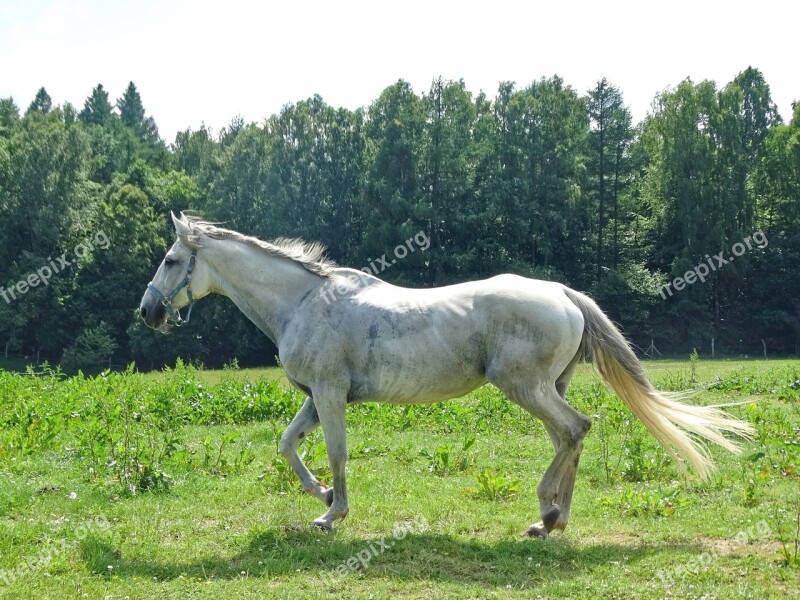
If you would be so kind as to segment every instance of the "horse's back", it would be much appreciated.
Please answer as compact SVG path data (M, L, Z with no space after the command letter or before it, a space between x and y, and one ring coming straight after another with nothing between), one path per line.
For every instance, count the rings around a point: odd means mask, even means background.
M501 275L490 279L431 289L410 289L388 285L371 285L358 291L340 311L346 321L346 347L344 352L353 384L353 400L376 399L399 402L429 402L462 395L487 381L487 372L497 368L522 367L571 353L570 359L577 350L583 325L579 310L565 297L561 284L528 279L513 275Z

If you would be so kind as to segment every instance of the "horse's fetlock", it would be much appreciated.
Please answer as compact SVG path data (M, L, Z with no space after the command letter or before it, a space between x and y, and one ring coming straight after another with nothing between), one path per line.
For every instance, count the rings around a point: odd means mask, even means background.
M558 505L552 504L547 510L542 512L542 521L545 527L548 532L552 531L556 524L561 514L561 510Z

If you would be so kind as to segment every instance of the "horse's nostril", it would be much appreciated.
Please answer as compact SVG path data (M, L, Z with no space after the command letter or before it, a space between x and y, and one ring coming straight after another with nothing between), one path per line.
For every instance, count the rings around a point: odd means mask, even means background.
M140 310L140 314L142 318L146 318L147 314L147 310L145 307L141 307Z

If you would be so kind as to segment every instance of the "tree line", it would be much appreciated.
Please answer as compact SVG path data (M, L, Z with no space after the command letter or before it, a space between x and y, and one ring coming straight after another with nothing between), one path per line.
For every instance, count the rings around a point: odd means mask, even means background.
M504 81L494 97L470 94L463 81L434 80L426 93L418 94L403 80L388 87L368 107L356 110L332 107L317 96L287 106L259 124L236 118L216 134L204 126L178 133L172 145L163 141L133 82L115 102L99 84L79 109L67 103L56 107L43 87L24 112L9 98L0 102L0 357L18 356L90 370L134 361L142 368L158 368L180 357L214 367L235 358L243 365L271 364L276 350L228 301L210 298L196 307L192 325L164 336L145 329L134 312L146 285L174 237L167 213L188 209L240 231L266 239L282 236L321 241L339 264L361 268L422 231L430 241L427 251L411 253L380 276L404 286L435 286L507 272L560 281L591 294L638 346L668 354L711 353L711 339L718 354L800 354L800 107L796 103L789 124L782 122L761 72L749 67L726 85L685 80L657 95L648 116L635 125L620 89L604 79L582 94L554 75L523 87ZM57 256L71 263L42 281L43 267L61 265ZM700 263L716 267L699 280ZM746 240L764 240L739 252Z

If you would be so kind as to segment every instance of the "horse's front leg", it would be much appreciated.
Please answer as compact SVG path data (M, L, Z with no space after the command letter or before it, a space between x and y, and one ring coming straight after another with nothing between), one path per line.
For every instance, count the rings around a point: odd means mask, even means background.
M327 512L312 522L315 526L325 530L331 530L336 520L345 518L349 511L347 495L346 473L347 450L345 417L346 403L346 392L327 387L313 390L314 403L323 429L333 481L333 499Z
M305 491L330 506L333 498L333 490L322 485L304 464L297 451L300 442L317 428L320 422L312 397L307 397L304 403L282 436L280 442L279 451L287 460L300 480Z

